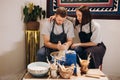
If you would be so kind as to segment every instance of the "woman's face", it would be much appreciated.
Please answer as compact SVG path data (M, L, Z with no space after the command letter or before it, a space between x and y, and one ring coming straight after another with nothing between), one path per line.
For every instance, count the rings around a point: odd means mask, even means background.
M77 19L79 22L80 24L82 20L82 12L81 12L78 10L76 10L76 13Z

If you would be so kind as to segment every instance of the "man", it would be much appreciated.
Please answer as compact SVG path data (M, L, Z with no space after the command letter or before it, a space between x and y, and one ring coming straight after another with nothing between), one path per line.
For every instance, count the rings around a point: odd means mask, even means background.
M59 9L58 7L55 15L56 18L52 21L48 20L46 20L45 24L44 22L44 27L43 25L41 33L43 35L44 45L38 52L37 55L37 59L38 61L42 61L46 62L46 58L47 56L50 61L51 59L50 53L56 51L62 50L66 50L69 49L70 45L71 46L73 40L74 34L74 30L72 22L70 22L70 21L66 19L67 14L67 10L65 8L61 7Z

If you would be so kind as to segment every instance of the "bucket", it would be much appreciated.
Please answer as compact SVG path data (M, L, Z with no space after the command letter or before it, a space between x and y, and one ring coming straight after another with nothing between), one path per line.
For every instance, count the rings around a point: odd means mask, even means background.
M77 70L76 63L77 65L76 56L76 52L72 50L68 50L65 55L66 59L64 63L65 66L71 66L73 63L75 67L74 70L74 74L77 74Z

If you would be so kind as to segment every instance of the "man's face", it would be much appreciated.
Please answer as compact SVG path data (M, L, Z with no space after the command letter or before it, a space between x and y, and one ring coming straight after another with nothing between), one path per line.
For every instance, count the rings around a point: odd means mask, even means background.
M62 25L66 18L67 17L64 18L59 15L56 15L56 19L55 17L56 23L58 25Z

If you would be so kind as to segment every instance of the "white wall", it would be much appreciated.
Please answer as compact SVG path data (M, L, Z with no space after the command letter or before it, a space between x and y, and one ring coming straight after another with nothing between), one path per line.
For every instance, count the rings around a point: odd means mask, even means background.
M21 11L22 7L26 1L33 1L36 3L40 3L40 5L42 5L45 10L46 8L46 0L0 0L0 80L14 80L14 78L12 79L10 79L10 77L14 77L14 75L19 73L25 69L25 48L24 27L23 22L21 19L22 13ZM102 27L102 31L104 43L106 44L107 48L106 54L105 54L103 66L103 70L106 74L119 75L120 75L120 69L119 71L120 64L119 60L120 56L119 52L120 46L119 48L120 42L120 36L119 38L120 32L120 20L97 20L95 21L99 22Z
M15 76L21 72L25 69L25 41L24 26L22 18L22 9L26 2L30 2L33 1L33 3L38 4L40 4L41 7L43 7L43 9L46 9L46 0L0 0L0 80L16 80ZM42 3L39 2L42 1Z
M24 45L25 47L24 42L24 30L23 23L21 19L21 6L23 5L23 1L25 0L0 0L0 80L9 80L7 79L11 76L15 76L13 75L16 74L21 71L25 68L25 50Z
M120 65L120 61L119 63L120 55L120 20L96 20L99 24L100 22L100 24L102 28L102 32L103 40L107 47L107 49L104 59L103 66L103 70L106 74L120 76L120 69L119 71Z

